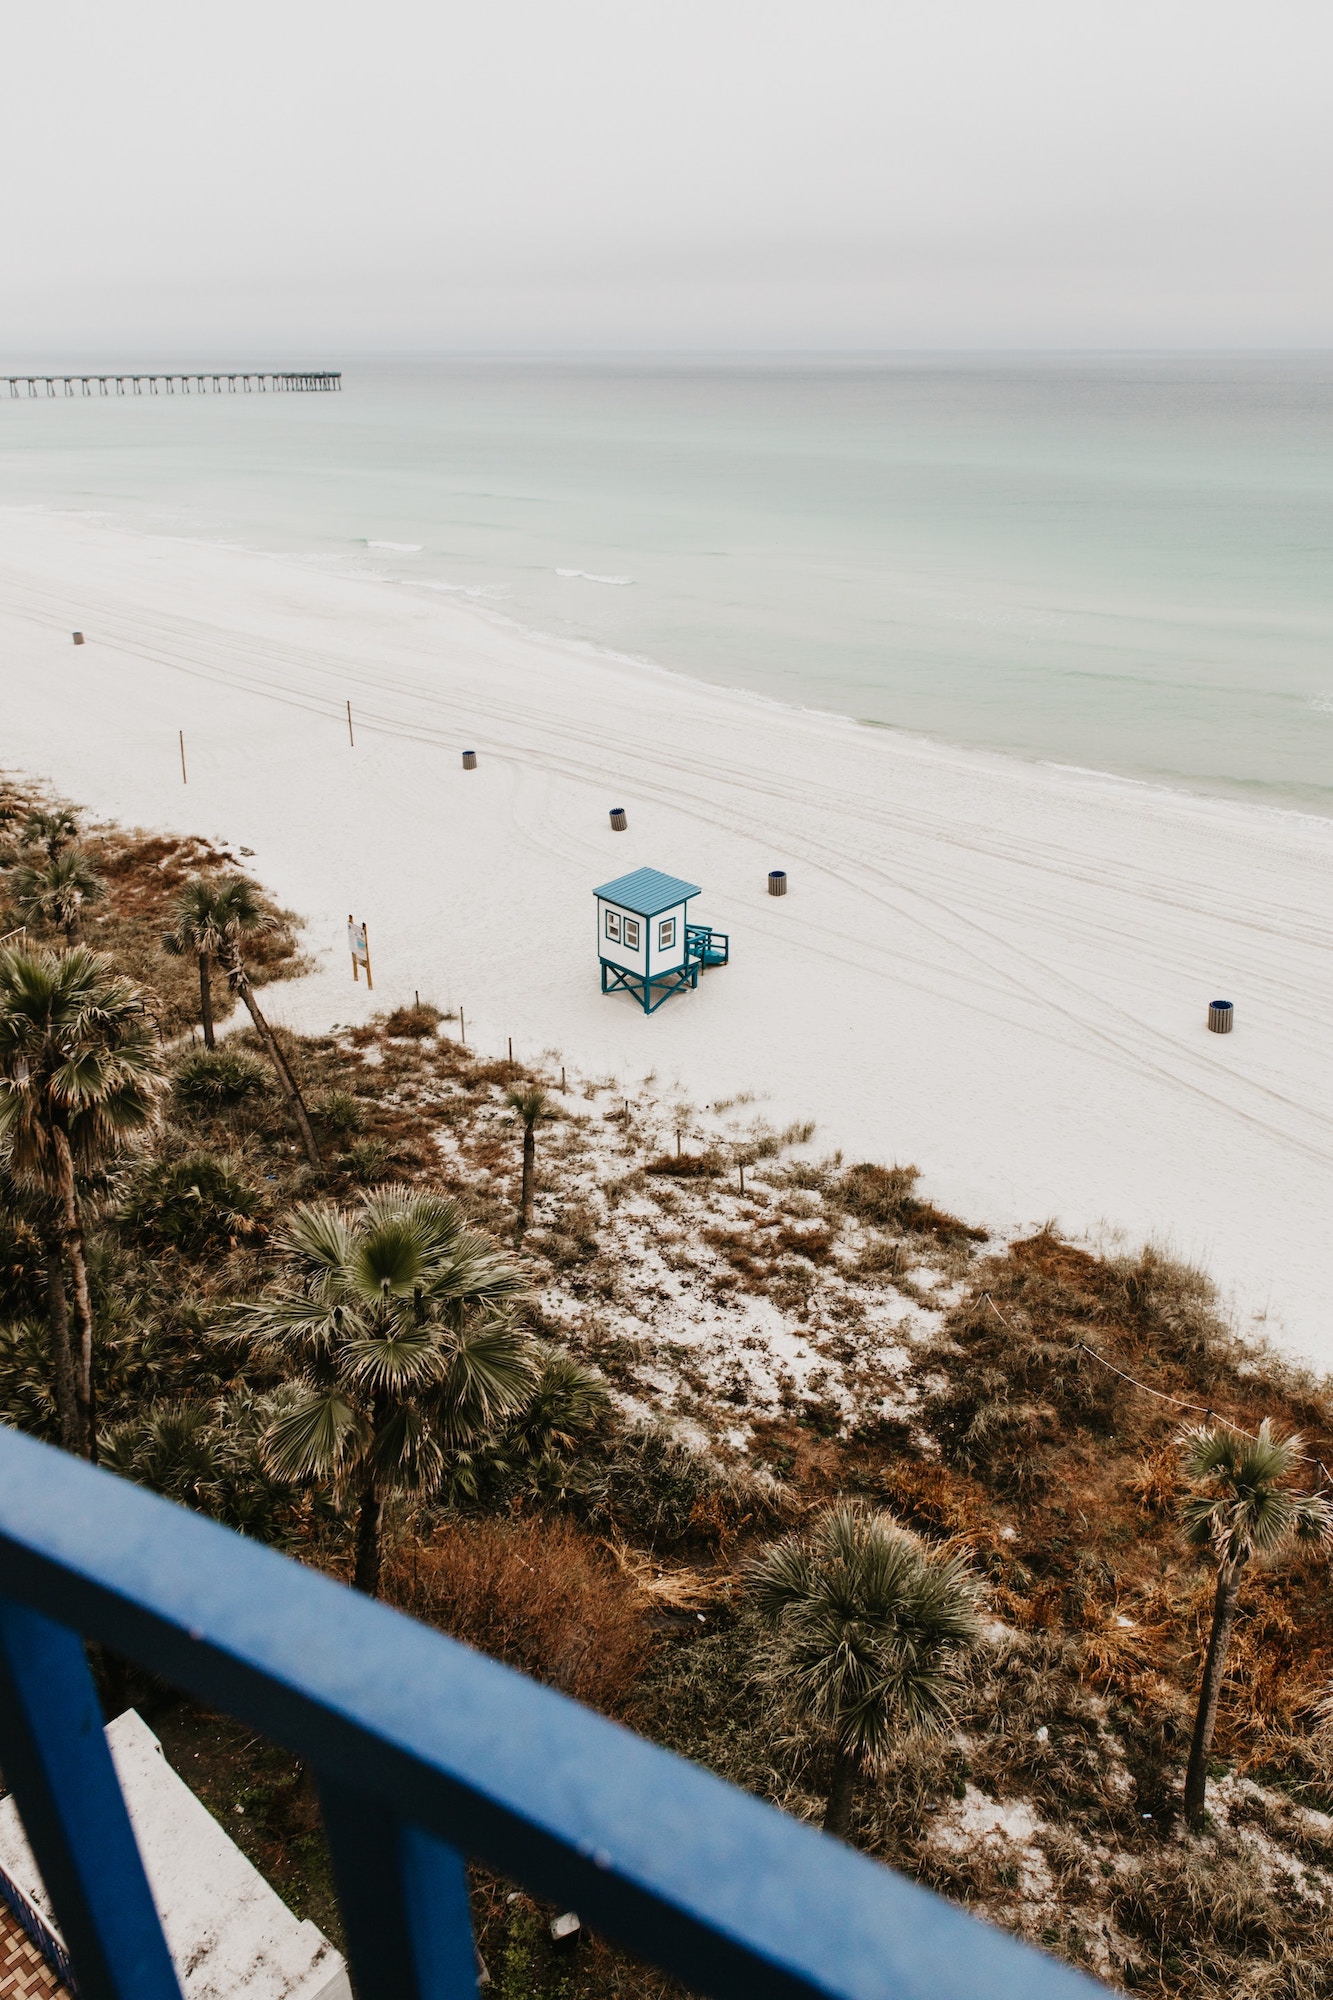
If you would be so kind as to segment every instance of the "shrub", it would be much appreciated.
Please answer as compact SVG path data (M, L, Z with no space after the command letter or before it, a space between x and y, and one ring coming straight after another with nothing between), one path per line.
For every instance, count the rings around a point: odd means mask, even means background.
M725 1170L725 1163L720 1154L713 1150L702 1153L682 1153L678 1155L663 1155L645 1164L644 1170L647 1174L680 1178L718 1178Z
M355 1096L348 1092L331 1088L322 1094L314 1106L316 1114L327 1128L338 1135L344 1135L361 1129L364 1123L364 1110Z
M920 1170L913 1166L886 1167L866 1162L849 1167L835 1191L845 1208L863 1222L902 1233L932 1234L942 1239L986 1241L986 1231L973 1227L915 1195L915 1187Z
M355 1179L367 1184L372 1184L384 1178L389 1162L391 1149L387 1141L381 1138L369 1137L357 1141L349 1148L346 1158L348 1170Z
M173 1088L178 1101L192 1110L208 1113L217 1113L234 1108L246 1100L266 1093L269 1086L269 1074L264 1064L240 1050L222 1048L211 1050L201 1048L190 1051L177 1064L173 1079Z
M409 1557L402 1551L389 1564L384 1593L387 1599L448 1633L596 1707L615 1708L629 1692L652 1647L640 1594L583 1529L567 1521L504 1522L484 1519L441 1526L428 1545Z
M441 1020L446 1018L441 1010L428 1003L418 1002L415 1006L398 1008L389 1013L384 1021L384 1031L389 1037L424 1039L433 1036Z
M226 1246L263 1235L262 1196L242 1177L231 1160L199 1151L174 1160L153 1163L139 1174L121 1213L122 1225L143 1240L193 1253Z
M644 1423L627 1428L611 1441L603 1468L588 1502L591 1520L657 1549L671 1547L691 1540L714 1542L747 1526L771 1526L781 1518L787 1504L775 1481L749 1471L718 1466L661 1423Z

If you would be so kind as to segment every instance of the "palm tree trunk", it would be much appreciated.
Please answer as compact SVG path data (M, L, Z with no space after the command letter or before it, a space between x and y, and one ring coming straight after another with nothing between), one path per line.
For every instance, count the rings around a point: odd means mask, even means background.
M272 1029L265 1019L255 998L249 979L237 953L228 965L229 978L234 990L238 992L250 1015L276 1073L288 1097L300 1132L308 1162L314 1166L320 1165L320 1157L308 1113L295 1078L282 1053Z
M1204 1665L1195 1724L1185 1784L1184 1809L1187 1823L1194 1832L1202 1831L1205 1808L1207 1772L1228 1648L1236 1607L1243 1561L1233 1559L1220 1565L1209 1641Z
M70 1338L68 1305L59 1236L52 1234L44 1237L48 1309L50 1322L52 1367L55 1399L59 1419L61 1444L66 1451L75 1452L78 1446L79 1418Z
M374 1597L378 1594L381 1560L381 1529L383 1501L372 1480L363 1491L359 1506L356 1535L354 1581L354 1588Z
M826 1806L823 1827L826 1832L842 1839L847 1839L854 1793L860 1773L860 1757L839 1745L834 1754L833 1776Z
M73 1281L75 1317L78 1340L78 1353L75 1371L75 1393L78 1423L77 1450L93 1464L97 1461L96 1428L92 1369L93 1357L93 1319L88 1280L84 1239L78 1203L72 1154L66 1132L57 1124L53 1129L59 1196L63 1220L62 1238Z
M200 950L198 957L200 996L200 1012L205 1047L212 1050L215 1046L215 1036L210 983L210 954Z
M535 1170L535 1122L527 1121L524 1126L522 1161L522 1173L519 1233L521 1237L532 1224Z

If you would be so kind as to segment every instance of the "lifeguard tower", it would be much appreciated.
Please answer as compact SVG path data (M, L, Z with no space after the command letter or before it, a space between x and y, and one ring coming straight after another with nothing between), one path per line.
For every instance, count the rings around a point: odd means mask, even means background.
M729 936L706 926L687 922L687 903L701 892L699 887L646 866L595 889L602 992L630 991L648 1015L674 993L697 987L700 970L729 962Z

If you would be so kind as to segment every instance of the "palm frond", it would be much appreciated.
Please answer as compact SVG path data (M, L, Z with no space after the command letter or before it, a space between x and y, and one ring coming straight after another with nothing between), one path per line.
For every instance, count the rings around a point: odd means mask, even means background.
M338 1392L310 1392L281 1413L260 1438L260 1457L265 1469L277 1477L294 1481L342 1479L365 1454L370 1441L369 1428L362 1413Z

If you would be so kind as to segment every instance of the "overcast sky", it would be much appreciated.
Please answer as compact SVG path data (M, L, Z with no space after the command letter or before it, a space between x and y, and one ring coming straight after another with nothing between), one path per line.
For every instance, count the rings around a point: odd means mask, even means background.
M1333 345L1333 8L1324 0L513 0L318 0L71 0L8 10L0 59L0 353L305 356L322 361L371 350Z

